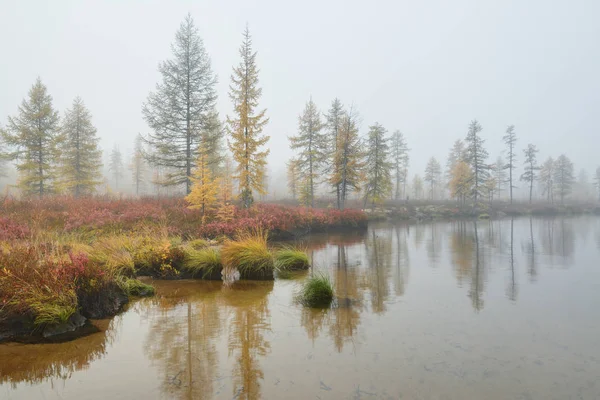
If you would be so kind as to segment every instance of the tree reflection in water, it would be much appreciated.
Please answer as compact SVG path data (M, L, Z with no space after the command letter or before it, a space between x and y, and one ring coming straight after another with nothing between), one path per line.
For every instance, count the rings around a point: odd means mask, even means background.
M29 384L36 384L50 380L58 379L65 381L71 378L73 372L87 369L92 363L105 355L108 347L116 338L116 333L121 322L121 315L109 320L103 320L93 322L99 331L78 339L61 343L33 344L24 345L15 343L0 345L0 384L9 383L14 389L18 383L25 382Z
M236 354L236 362L233 373L233 398L240 399L256 399L261 398L260 393L261 381L264 377L259 361L259 357L266 356L270 349L270 344L265 338L265 333L270 331L270 314L268 306L268 294L273 290L274 281L265 282L238 282L230 288L224 288L224 298L227 305L232 307L229 320L229 337L228 344L230 356Z
M365 244L368 266L368 285L370 293L370 299L373 312L377 314L383 313L387 310L385 303L388 299L389 295L389 287L388 285L392 253L392 241L391 230L378 230L377 234L375 230L371 230L371 234Z
M156 304L154 315L150 315L151 326L145 344L145 350L148 356L159 368L163 374L162 390L170 398L193 399L212 399L216 389L213 385L222 377L216 376L219 369L219 356L218 345L226 327L228 332L227 340L228 354L235 357L232 379L234 397L244 399L260 398L260 381L264 377L258 359L267 354L270 347L263 334L270 329L269 321L268 294L272 291L274 283L245 281L226 286L219 282L159 282L159 295L153 300Z
M453 230L451 236L451 243L452 261L455 273L459 286L470 278L470 289L468 294L471 299L474 310L479 311L483 309L484 303L482 296L484 289L484 284L486 277L484 250L480 241L478 222L457 221L453 225Z
M218 368L218 356L215 342L222 330L222 321L218 299L221 289L221 282L203 282L201 291L195 282L171 282L156 282L160 294L151 300L155 306L147 310L153 314L147 316L150 321L150 328L145 342L144 349L148 357L159 369L163 378L160 389L171 398L192 399L212 399L214 375Z
M394 282L394 291L397 296L402 296L405 291L405 286L408 282L409 270L409 253L407 239L409 231L409 227L408 223L405 227L397 226L394 228L396 241L395 254L395 265L393 270Z

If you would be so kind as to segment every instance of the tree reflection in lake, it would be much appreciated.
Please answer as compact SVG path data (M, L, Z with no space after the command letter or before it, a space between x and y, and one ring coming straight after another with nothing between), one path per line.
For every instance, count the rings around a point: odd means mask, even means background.
M507 286L507 296L511 301L515 301L517 296L517 287L515 271L514 241L514 218L510 218L510 231L509 254L509 262L510 278L509 282Z
M474 241L471 234L467 233L467 222L463 221L457 221L452 224L452 231L450 235L450 242L452 262L455 275L460 287L464 283L471 274L471 266L473 258L474 248Z
M394 283L394 291L397 296L402 296L405 290L405 286L408 282L409 270L409 252L407 240L409 229L408 223L405 227L397 226L394 229L396 241L395 254L395 264L393 269Z
M377 233L373 229L365 243L368 267L368 283L372 310L376 313L382 313L386 311L386 307L385 303L388 299L389 293L389 286L388 286L392 252L392 244L391 229L381 229Z
M161 384L162 391L171 398L190 399L212 399L214 375L217 370L218 360L215 341L221 332L222 322L220 311L221 307L217 299L221 291L221 282L207 282L200 291L196 282L181 282L169 281L155 283L160 294L153 299L145 300L154 302L153 313L146 316L151 325L145 342L145 351L149 359L157 365L163 377Z
M265 334L270 331L270 314L268 306L268 295L273 289L274 281L256 282L249 282L238 282L230 288L224 288L223 293L226 304L232 308L231 315L229 319L229 356L236 354L236 362L233 373L233 398L240 399L256 399L261 398L261 385L264 375L258 359L267 355L270 349L270 344L265 338Z
M522 248L523 252L527 255L527 271L529 278L530 282L534 282L537 278L537 268L536 261L537 263L536 254L536 249L534 236L533 229L533 219L531 216L529 219L529 233L528 237L524 240L524 244L522 244Z
M32 385L55 379L64 381L69 380L74 372L87 369L93 362L103 357L106 353L108 346L115 340L121 321L121 315L109 320L94 321L96 332L74 340L61 343L31 344L12 343L8 344L0 344L0 384L6 383L15 388L18 383L25 382Z

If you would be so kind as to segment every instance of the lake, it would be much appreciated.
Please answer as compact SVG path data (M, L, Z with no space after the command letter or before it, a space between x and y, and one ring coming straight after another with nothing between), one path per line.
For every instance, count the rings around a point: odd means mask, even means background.
M124 312L110 320L94 321L98 332L64 343L34 344L0 344L0 399L438 399L600 399L600 218L587 216L567 218L529 218L408 224L372 223L366 232L308 236L303 242L313 260L313 269L294 276L293 280L254 282L154 281L158 296L133 302ZM304 277L318 271L329 273L337 294L336 306L329 310L305 309L293 300Z

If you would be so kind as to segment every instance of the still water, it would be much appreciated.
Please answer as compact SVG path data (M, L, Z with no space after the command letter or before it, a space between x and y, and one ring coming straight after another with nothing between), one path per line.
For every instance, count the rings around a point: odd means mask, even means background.
M338 297L337 306L329 310L304 309L293 302L296 289L309 271L292 279L272 282L238 282L228 287L219 282L181 281L156 281L157 297L133 302L125 312L110 320L96 322L99 332L65 343L36 345L0 344L0 399L462 399L600 399L600 217L420 223L371 225L367 233L314 236L305 240L315 268L330 274Z

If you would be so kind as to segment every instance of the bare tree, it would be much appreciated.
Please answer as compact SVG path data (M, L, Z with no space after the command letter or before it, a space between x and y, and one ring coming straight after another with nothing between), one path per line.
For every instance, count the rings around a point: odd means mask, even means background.
M574 168L573 164L568 157L563 154L558 157L555 163L554 174L554 188L559 196L562 204L564 204L564 200L572 191L572 187L575 181L574 172Z
M521 181L529 182L529 203L532 203L533 184L537 177L536 171L540 170L537 164L537 154L539 150L532 144L528 144L527 149L524 149L525 161L525 172L520 176Z
M508 147L507 151L508 161L505 168L509 170L509 190L510 202L512 205L513 199L513 188L516 188L513 184L513 171L515 167L516 156L514 151L517 139L516 134L514 128L514 124L507 127L505 136L503 136L503 141Z

